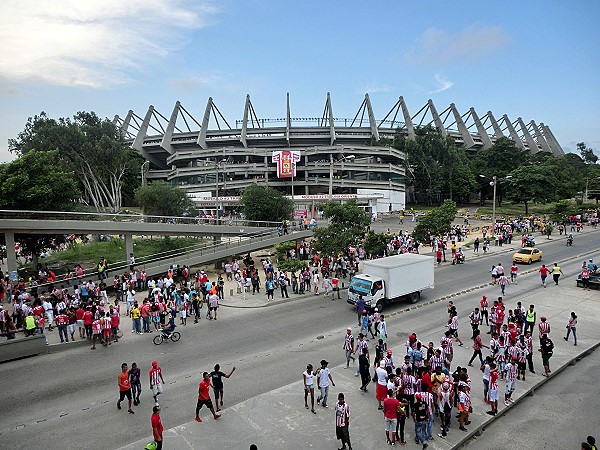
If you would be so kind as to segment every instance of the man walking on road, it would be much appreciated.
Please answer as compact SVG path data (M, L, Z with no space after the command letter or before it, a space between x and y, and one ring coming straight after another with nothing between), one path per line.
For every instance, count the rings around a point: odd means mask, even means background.
M210 380L210 376L208 372L203 372L203 379L199 385L197 406L196 407L196 415L195 420L198 422L202 422L202 420L199 416L200 409L206 405L212 413L215 420L221 417L221 415L215 412L209 392L210 387L214 387Z
M152 361L152 366L149 372L150 383L150 387L152 391L154 400L156 405L158 405L158 395L162 394L164 381L161 368L158 366L157 361Z
M131 391L129 378L128 367L127 363L123 363L121 367L122 369L118 375L119 395L120 393L119 399L117 403L117 407L120 411L121 407L121 403L127 396L128 400L128 411L131 415L135 413L132 409L132 395Z
M542 376L548 377L550 372L551 372L550 368L549 361L553 353L554 344L546 334L544 334L541 339L539 351L542 353L542 359L545 372Z
M429 421L429 412L428 407L426 403L422 401L421 394L417 393L415 396L415 401L413 410L412 414L415 425L415 442L422 445L423 450L424 450L428 447L427 440L427 425Z
M329 388L329 384L331 381L332 386L336 386L331 376L330 372L328 368L328 361L324 360L321 360L321 367L318 372L317 384L320 391L319 397L317 399L317 404L321 404L324 408L328 407L327 403Z
M554 266L552 269L552 274L555 285L558 285L559 279L561 274L562 275L563 274L561 269L556 262L555 264L554 262Z
M214 367L214 370L210 375L213 387L215 397L215 401L216 411L220 411L223 404L223 384L222 377L228 378L232 375L236 368L234 366L229 374L224 374L226 373L220 371L220 365L216 364Z
M350 360L355 361L355 357L352 355L355 353L354 344L354 338L351 332L351 327L347 327L347 333L344 339L344 343L343 348L345 350L346 364L345 368L349 368Z
M163 438L162 434L164 429L161 421L160 414L160 406L153 406L153 413L151 417L151 422L154 442L156 443L156 450L162 450Z
M338 450L352 450L349 435L349 406L345 402L345 398L343 393L338 393L338 401L335 406L336 420L336 436L338 440L341 440L343 446ZM348 447L345 447L347 443Z

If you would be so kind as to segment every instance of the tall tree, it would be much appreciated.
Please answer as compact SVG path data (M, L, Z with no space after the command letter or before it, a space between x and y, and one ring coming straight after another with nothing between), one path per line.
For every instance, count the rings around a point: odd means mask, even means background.
M596 164L598 160L598 156L596 156L592 149L588 148L586 144L583 142L579 142L581 143L577 143L577 148L582 158L585 162L587 164Z
M23 155L32 150L44 151L57 150L60 162L72 170L80 183L84 201L99 211L107 210L111 212L118 212L122 205L122 190L125 183L138 183L137 178L130 175L138 173L142 160L135 151L125 144L117 128L107 119L102 120L95 113L79 112L72 119L62 118L57 120L50 118L43 111L41 114L29 119L23 131L14 139L9 140L9 150L19 155ZM132 188L128 186L126 192L132 192Z
M244 189L240 200L243 210L245 218L249 220L262 221L281 221L285 219L289 219L293 211L294 206L292 201L284 196L281 192L269 186L259 185L255 183Z
M449 231L452 223L455 218L457 211L456 203L448 199L443 202L441 206L432 210L427 214L419 218L419 221L414 230L413 234L418 241L428 241L430 236L440 236Z
M528 207L531 202L542 203L546 203L555 200L557 191L553 171L547 166L536 164L533 165L521 166L517 168L510 173L510 178L506 181L507 187L507 196L512 200L518 203L523 203L525 208L525 214L528 214Z
M0 166L0 209L27 209L43 211L53 211L72 210L75 206L75 201L82 195L74 178L74 174L60 164L57 151L30 151L13 161ZM44 251L64 240L64 235L45 235L17 235L16 240L20 243L23 253L31 255L34 268L37 268L38 256Z
M148 185L138 188L135 192L135 197L138 204L143 210L145 214L151 215L170 216L195 216L196 207L194 203L187 195L184 191L168 183L161 181L156 181Z
M322 207L325 217L329 219L329 224L325 227L318 227L314 229L314 234L315 238L314 247L325 255L336 255L340 252L347 253L349 247L358 245L362 240L366 233L370 224L370 215L357 205L356 200L351 200L343 204L332 201L325 203Z
M529 158L528 152L518 147L510 138L502 137L497 140L490 148L477 152L471 162L471 169L473 173L478 179L480 189L482 206L486 197L493 195L493 185L490 185L490 180L495 176L499 179L505 178L514 168L526 163ZM504 194L504 188L502 183L498 183L496 187L497 203L501 206ZM481 178L477 175L485 175Z

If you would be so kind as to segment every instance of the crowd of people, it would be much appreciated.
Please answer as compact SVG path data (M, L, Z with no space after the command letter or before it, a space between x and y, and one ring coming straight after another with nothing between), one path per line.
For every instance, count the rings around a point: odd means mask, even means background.
M457 419L458 430L467 431L473 409L471 398L471 386L475 373L470 370L476 358L483 388L483 401L489 406L488 415L498 415L498 403L503 401L506 408L514 402L513 394L517 388L517 381L525 380L527 371L535 375L534 356L538 352L541 356L544 377L551 373L550 361L554 351L550 324L545 316L539 317L534 305L524 308L520 301L510 310L501 297L490 303L484 295L478 304L468 316L470 324L473 354L468 363L454 368L454 345L464 346L459 336L457 308L451 300L448 304L447 330L441 335L439 343L421 342L414 331L405 343L406 352L398 359L388 347L388 333L384 315L375 310L370 313L357 304L357 313L360 332L355 339L350 326L346 331L342 346L346 362L345 369L356 363L356 375L361 377L359 389L366 393L370 383L375 383L375 395L378 410L382 413L387 443L391 445L406 445L405 422L412 417L414 424L414 441L425 449L434 438L434 425L437 420L440 431L437 436L445 440L452 427L453 419ZM316 403L326 408L330 385L335 386L327 360L322 360L319 368L315 371L310 363L303 374L305 407L310 409L306 399L311 398L310 410L314 413L314 377L320 393ZM348 429L350 409L341 393L335 406L337 438L342 441L342 449L351 447ZM565 342L572 335L576 346L577 315L572 311L566 322ZM480 329L485 324L489 329L489 345L484 344ZM368 345L371 339L376 341L373 357ZM483 356L483 348L489 353Z

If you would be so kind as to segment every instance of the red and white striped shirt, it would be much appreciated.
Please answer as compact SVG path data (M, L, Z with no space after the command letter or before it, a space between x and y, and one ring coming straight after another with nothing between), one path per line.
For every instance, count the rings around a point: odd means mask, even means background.
M524 342L523 344L519 343L517 347L519 351L518 358L518 362L522 363L526 363L526 359L529 353L529 349L528 351L527 346Z
M527 337L527 335L524 339L524 341L527 346L528 352L531 353L533 352L533 347L532 340L533 340L531 336Z
M421 392L421 397L423 401L427 404L428 408L430 414L433 415L434 411L434 397L432 393L430 392Z
M150 380L152 386L159 384L162 382L161 377L161 370L160 366L155 367L157 368L151 368L149 372Z
M507 348L510 358L508 359L517 358L518 358L519 354L519 350L517 346L511 346Z
M497 349L496 356L495 354L496 361L500 362L504 362L505 360L505 352L506 348L504 344L499 343Z
M551 333L550 332L550 324L547 322L543 321L541 322L540 322L538 326L540 335L547 334Z
M348 425L349 411L349 407L347 403L341 404L338 401L335 406L336 420L336 427L344 427Z
M517 370L517 366L510 362L505 365L506 377L507 381L514 381L516 380Z
M488 304L487 300L480 300L480 309L483 313L483 311L487 311L488 305Z
M457 330L458 328L458 316L456 315L452 317L450 321L449 328L452 329Z
M416 381L415 377L411 375L405 374L402 379L403 388L404 394L409 395L415 394L414 393L414 386L416 382Z
M103 320L103 329L106 330L111 330L112 326L111 322L111 318L109 317L105 317Z
M101 320L97 319L95 320L94 320L92 324L93 334L101 334L102 330L102 324Z

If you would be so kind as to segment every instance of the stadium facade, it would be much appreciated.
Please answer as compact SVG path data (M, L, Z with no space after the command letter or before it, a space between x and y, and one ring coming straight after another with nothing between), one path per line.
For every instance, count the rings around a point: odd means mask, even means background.
M561 156L563 151L547 125L531 120L527 125L520 117L512 122L505 114L498 121L490 111L480 118L473 107L461 115L453 103L439 114L431 99L415 114L411 116L402 96L382 119L377 120L367 93L353 119L335 118L329 93L321 117L301 118L292 116L288 94L285 118L259 119L248 95L240 119L232 127L219 110L213 100L209 98L201 121L196 120L180 102L176 102L169 119L151 105L143 118L130 110L124 118L115 115L114 121L123 135L146 161L142 169L142 180L164 180L178 185L205 210L227 209L237 202L241 191L252 183L262 183L281 190L293 198L299 209L306 209L317 200L354 198L373 212L379 212L403 209L405 205L404 154L396 149L375 144L384 138L393 138L397 130L413 138L418 127L432 125L442 133L451 136L457 144L472 152L490 147L498 138L506 136L531 153L546 152Z

